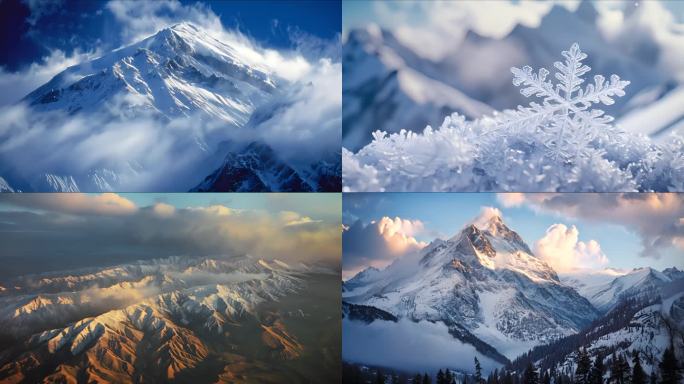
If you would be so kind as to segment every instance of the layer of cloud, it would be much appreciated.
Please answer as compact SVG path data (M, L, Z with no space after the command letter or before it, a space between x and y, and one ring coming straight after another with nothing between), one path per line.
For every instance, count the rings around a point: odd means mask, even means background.
M497 363L478 353L472 345L462 343L449 334L447 327L442 322L433 323L425 321L415 322L405 319L400 319L397 323L384 321L375 321L369 325L362 322L343 320L342 357L348 361L394 368L396 370L422 372L426 370L432 372L448 367L452 370L458 370L468 372L473 372L473 356L477 356L481 363L485 373L501 366Z
M21 268L34 273L41 268L48 270L178 255L228 257L250 254L263 259L278 259L287 262L317 264L339 269L341 253L341 233L339 220L320 220L292 212L283 213L258 210L238 210L222 205L199 207L176 208L163 203L138 208L126 199L114 194L92 196L77 194L27 194L23 195L0 195L0 203L12 206L11 210L0 211L0 241L3 245L2 260L16 272Z
M75 193L63 193L61 194L13 194L3 195L0 201L6 203L19 207L42 210L46 211L79 215L83 214L92 215L119 215L130 214L136 212L138 208L131 200L114 193L105 193L97 195L90 195Z
M50 80L56 75L70 66L75 65L87 59L95 57L100 53L99 51L87 52L74 51L69 57L62 50L52 50L48 56L44 57L39 61L33 63L24 69L16 72L9 72L0 65L0 89L4 90L0 95L0 106L4 106L18 102L32 91Z
M525 204L534 209L549 213L554 213L562 217L577 218L623 226L640 236L642 245L641 255L645 257L659 258L663 251L674 248L680 253L684 248L684 226L681 221L684 216L684 196L674 193L628 193L620 194L603 193L599 194L525 194L515 198L520 200L517 204Z
M563 224L554 224L547 229L545 236L535 242L535 252L536 256L542 259L558 272L569 272L578 269L597 269L605 267L609 262L608 258L602 251L598 242L594 240L590 240L585 242L579 240L579 230L574 226L569 228Z
M404 219L397 217L393 218L383 217L379 220L366 224L359 220L345 228L343 235L343 278L348 278L368 267L383 268L390 264L395 260L407 254L421 249L428 244L417 240L415 236L424 230L424 226L421 221Z

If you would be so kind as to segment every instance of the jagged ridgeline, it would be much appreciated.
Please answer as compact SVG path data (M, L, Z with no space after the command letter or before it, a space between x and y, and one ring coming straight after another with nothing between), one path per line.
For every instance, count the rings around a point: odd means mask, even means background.
M624 132L597 106L614 104L614 97L623 96L629 83L612 74L608 80L598 73L585 88L583 76L591 70L583 61L587 56L575 42L563 55L564 61L555 63L557 84L547 79L550 72L543 68L535 73L531 67L512 68L513 84L521 87L521 94L527 97L538 97L541 101L473 120L456 113L446 117L438 130L428 126L421 134L403 130L397 133L373 132L373 141L355 153L343 149L344 189L350 191L567 191L575 192L658 191L678 191L684 189L684 141L676 137L664 144L656 144L647 137Z
M197 191L341 191L341 165L339 135L339 109L317 99L318 121L302 119L298 108L313 109L305 102L321 93L334 91L335 79L341 77L339 64L323 58L310 64L303 58L309 72L301 78L286 78L262 58L255 48L237 38L219 37L191 23L181 23L164 29L136 43L105 53L101 57L71 66L25 97L6 118L7 126L0 133L0 142L6 143L0 150L0 191L67 191L71 192L132 191L174 192Z
M244 256L225 259L174 257L142 261L112 266L24 276L5 281L10 288L0 287L0 383L68 382L129 383L156 382L274 383L287 382L338 382L340 362L339 300L331 300L339 289L339 280L336 273L321 267Z
M545 262L536 256L520 236L495 215L484 224L468 225L449 240L435 240L420 251L403 256L385 269L368 268L343 283L343 355L349 364L345 368L348 376L376 379L381 372L387 381L395 374L409 381L417 373L426 373L434 380L439 370L450 369L458 374L457 382L473 380L473 357L482 363L483 378L491 374L490 383L509 382L533 375L539 380L547 377L555 383L573 382L580 358L596 363L598 357L607 367L624 359L631 373L637 352L639 364L647 375L654 374L659 378L665 375L663 365L670 347L676 356L684 356L684 272L674 267L659 271L649 268L641 268L599 282L583 283L568 274L560 275ZM362 353L366 342L360 335L371 335L369 329L378 334L396 335L414 343L427 333L452 340L464 352L445 357L432 364L429 359L420 358L423 368L418 372L409 363L403 370L396 366L397 354L391 362ZM398 344L386 348L402 350ZM442 332L435 324L445 325Z

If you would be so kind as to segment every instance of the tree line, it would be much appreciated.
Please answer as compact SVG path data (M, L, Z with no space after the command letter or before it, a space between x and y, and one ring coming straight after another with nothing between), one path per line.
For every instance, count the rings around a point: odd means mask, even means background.
M523 370L513 370L510 366L492 371L487 377L483 376L480 362L475 356L473 373L464 373L441 368L435 373L422 372L410 375L380 368L371 368L343 362L342 384L679 384L683 383L682 366L676 356L674 346L670 345L664 352L657 366L654 366L651 373L647 374L642 365L640 352L635 350L629 354L614 352L608 356L599 354L593 359L584 347L576 350L573 367L542 369L530 360Z

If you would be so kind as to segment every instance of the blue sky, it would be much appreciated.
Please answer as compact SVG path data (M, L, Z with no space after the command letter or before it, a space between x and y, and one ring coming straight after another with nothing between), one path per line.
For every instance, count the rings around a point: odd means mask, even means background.
M115 16L108 5L108 1L4 0L0 2L0 66L9 71L16 71L48 55L52 51L58 49L70 56L75 50L88 51L100 47L104 50L116 48L125 43L121 36L121 30L126 27ZM273 1L216 1L198 2L184 0L171 2L175 6L157 11L159 15L172 18L183 7L197 7L217 14L226 29L236 29L268 48L292 48L295 44L292 36L301 33L327 40L334 39L341 31L341 7L339 1L307 1L301 0L293 2ZM123 3L143 8L141 4L129 1ZM162 1L151 1L150 4L160 5Z
M179 209L190 207L205 207L213 205L224 205L235 209L254 210L264 210L272 212L287 211L293 211L320 219L335 221L339 220L340 206L341 202L339 195L331 193L311 194L303 193L183 193L122 193L118 195L132 201L141 207L153 205L159 201L173 206Z
M358 220L366 224L387 217L421 221L424 227L412 234L417 241L429 242L436 237L445 238L451 237L480 214L483 207L495 207L501 211L505 222L514 230L533 248L536 241L544 237L548 228L555 224L563 224L569 228L575 225L579 233L579 241L586 243L592 240L596 241L609 262L601 267L628 269L636 267L650 266L659 269L673 266L684 267L684 250L673 246L661 248L659 258L641 256L644 238L652 242L653 234L636 224L642 214L644 222L660 220L654 224L666 226L683 212L668 214L665 209L653 214L644 204L638 207L643 213L623 202L624 208L610 207L614 210L614 217L600 217L583 214L568 214L571 204L556 204L533 202L534 194L527 202L514 206L504 203L501 197L490 193L358 193L343 195L343 223L348 227ZM590 194L569 195L582 203L582 195L586 197L586 206L601 205L596 212L610 205L608 201L600 201ZM343 247L343 268L349 269L357 267L345 262L346 251ZM681 208L683 197L677 196L673 206ZM679 229L675 237L684 236ZM621 196L608 193L607 197Z

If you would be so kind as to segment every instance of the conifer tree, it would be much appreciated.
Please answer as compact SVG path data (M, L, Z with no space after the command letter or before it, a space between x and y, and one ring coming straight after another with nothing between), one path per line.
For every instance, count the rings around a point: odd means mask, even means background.
M605 373L605 367L603 363L603 355L598 354L592 366L589 379L590 384L603 384L603 377Z
M423 377L423 379L422 383L425 384L431 384L431 380L430 375L429 377L427 373L425 373Z
M422 384L422 376L418 373L417 373L412 380L412 384Z
M621 354L619 358L620 369L621 375L622 373L620 384L626 384L630 382L630 378L631 370L627 359L625 355Z
M585 349L580 349L577 354L576 361L577 367L575 373L575 379L576 383L581 384L589 384L589 377L591 369L591 360L588 353Z
M448 384L453 384L454 382L454 377L449 369L447 368L445 372L445 383Z
M476 384L481 384L482 382L482 372L480 363L476 356L475 358L474 356L475 372L475 380Z
M670 346L664 351L662 359L659 365L661 380L661 384L670 384L681 383L682 377L680 371L680 367L677 360L674 350L673 346Z
M633 361L632 374L632 384L646 384L647 380L646 374L641 365L639 355L639 351L635 350L633 353L632 363Z
M385 380L384 373L379 369L378 368L376 379L376 384L385 384Z
M538 375L537 370L533 363L530 361L527 366L523 374L523 384L539 384L539 379Z
M504 376L503 384L513 384L513 381L512 376L510 371L507 371L505 375Z
M436 384L445 384L445 379L443 371L440 368L436 376Z

